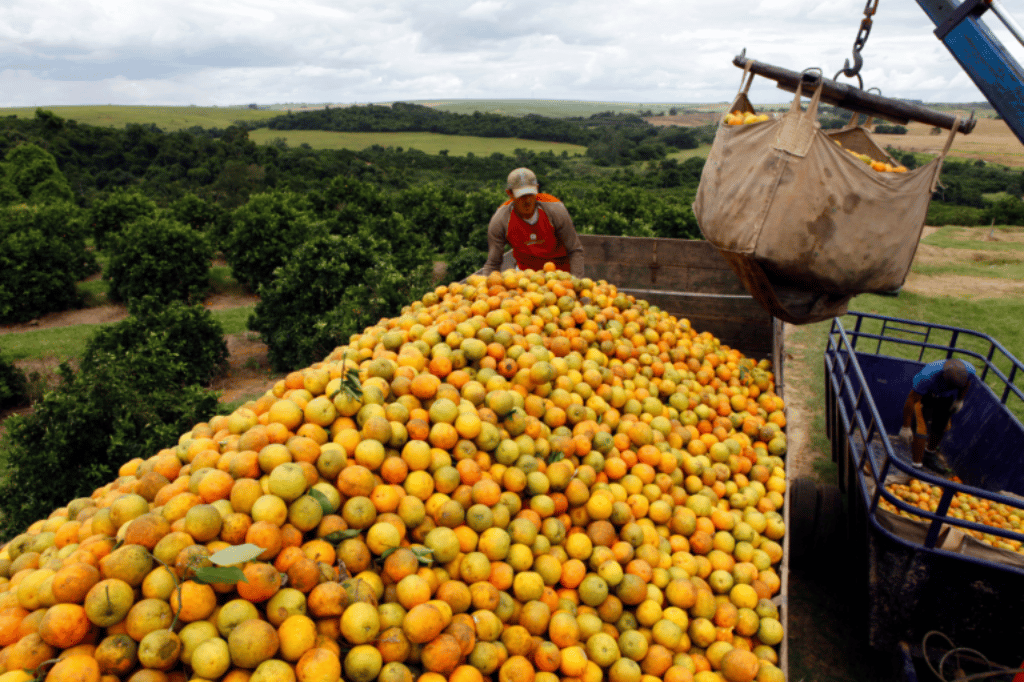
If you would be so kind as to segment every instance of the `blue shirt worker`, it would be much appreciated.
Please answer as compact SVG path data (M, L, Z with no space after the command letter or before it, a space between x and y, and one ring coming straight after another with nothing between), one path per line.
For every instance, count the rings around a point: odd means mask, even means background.
M919 470L923 466L941 473L947 473L949 468L940 457L937 450L944 433L948 429L951 417L961 408L969 386L971 376L977 374L974 366L961 359L937 360L926 365L912 380L913 389L909 392L903 410L903 420L900 437L911 450L913 467Z

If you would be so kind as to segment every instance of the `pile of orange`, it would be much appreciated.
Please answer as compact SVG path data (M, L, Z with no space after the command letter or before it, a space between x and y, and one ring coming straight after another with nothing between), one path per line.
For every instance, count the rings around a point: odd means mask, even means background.
M899 164L894 165L890 162L877 160L866 154L859 153L851 149L844 147L839 140L833 138L833 142L854 157L868 165L874 170L878 172L884 172L905 173L909 170L906 167Z
M1024 534L1024 510L964 492L959 491L954 494L947 513L949 517ZM891 483L885 487L899 499L925 511L937 512L943 488L917 479L911 479L905 483ZM1019 540L958 526L965 533L974 537L984 543L997 548L1024 554L1024 544ZM886 511L918 521L924 520L920 516L898 508L891 501L881 498L881 505Z
M785 418L769 363L750 360L720 341L604 282L576 279L548 267L543 271L505 271L440 287L337 349L324 361L290 374L263 397L187 431L176 445L123 465L118 479L40 520L0 551L0 682L17 682L41 675L52 682L183 682L190 679L235 682L444 682L714 682L782 681L778 648L784 636L776 602L783 537ZM211 561L248 544L256 558L239 564L245 580L205 583Z
M726 114L723 121L728 125L746 125L771 120L771 116L764 114L757 115L752 112L747 112L740 110L736 110Z

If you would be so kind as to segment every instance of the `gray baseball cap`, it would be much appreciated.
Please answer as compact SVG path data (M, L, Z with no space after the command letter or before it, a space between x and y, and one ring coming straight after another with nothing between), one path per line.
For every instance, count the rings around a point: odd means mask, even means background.
M517 168L509 174L507 182L507 189L511 191L514 197L517 198L527 194L537 194L539 185L536 176L533 171L527 168Z

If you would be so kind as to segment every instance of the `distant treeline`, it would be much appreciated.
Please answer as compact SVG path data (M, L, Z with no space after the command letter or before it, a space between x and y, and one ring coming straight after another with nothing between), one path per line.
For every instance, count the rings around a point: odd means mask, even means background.
M632 161L664 158L671 150L695 149L702 143L710 143L714 135L714 127L653 126L637 114L604 112L585 118L554 118L537 115L515 116L487 113L461 114L443 111L416 104L397 102L390 106L378 105L356 106L297 112L245 124L250 129L265 128L273 130L313 130L343 132L425 132L452 135L525 139L574 144L588 147L587 155L596 162L606 165L617 165Z
M194 128L166 133L153 124L130 124L122 129L83 125L40 109L34 118L0 117L0 159L23 143L33 143L52 155L67 182L66 199L85 209L120 188L136 190L163 207L189 194L228 210L245 204L252 195L276 189L301 193L320 192L326 180L343 175L396 191L434 182L465 192L498 188L510 168L529 165L552 188L571 195L570 187L593 187L598 180L614 178L616 183L662 191L679 189L687 196L695 190L703 160L693 159L681 164L665 157L666 150L712 139L713 128L655 127L634 116L606 113L583 119L451 114L416 105L352 107L294 114L270 120L340 121L347 117L369 116L381 126L412 125L411 121L442 123L450 133L463 124L466 131L479 124L473 135L501 121L508 135L525 136L532 125L536 134L548 129L550 139L575 126L576 134L590 136L586 159L552 152L453 156L376 145L361 151L313 149L306 145L291 147L282 140L266 145L254 144L241 124L222 129ZM993 164L946 160L936 201L966 209L957 220L1015 223L1024 181L1022 172ZM3 189L16 180L0 173L0 202L20 195ZM986 195L1002 192L1008 196L995 215ZM916 163L913 154L896 153L897 158L911 168ZM827 112L838 119L841 112Z

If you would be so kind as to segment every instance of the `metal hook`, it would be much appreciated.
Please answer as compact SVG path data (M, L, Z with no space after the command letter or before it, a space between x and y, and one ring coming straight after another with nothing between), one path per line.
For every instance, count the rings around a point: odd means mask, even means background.
M859 72L863 64L863 60L859 49L855 48L853 51L854 66L851 68L849 59L844 60L844 68L840 71L846 76L849 77L859 76Z
M845 71L847 70L839 70L832 79L837 81L840 75L844 75L852 77L856 77L858 81L858 88L862 90L864 89L862 76L858 73L850 74ZM881 94L880 90L878 94Z

